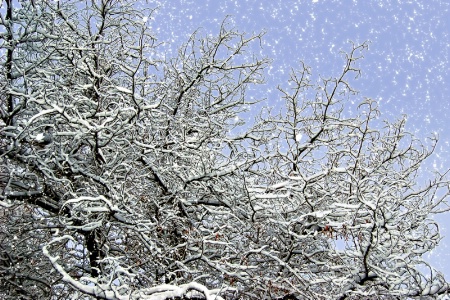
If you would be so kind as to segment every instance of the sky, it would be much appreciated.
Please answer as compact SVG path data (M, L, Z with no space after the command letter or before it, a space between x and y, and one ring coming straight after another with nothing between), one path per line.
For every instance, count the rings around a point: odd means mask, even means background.
M159 40L168 42L163 46L168 57L175 55L175 49L188 39L192 32L199 29L205 34L216 34L222 21L226 16L236 29L249 34L264 31L261 54L270 57L273 61L266 75L267 83L262 90L269 106L281 105L281 97L276 91L276 86L287 82L290 69L298 67L301 60L311 67L316 76L337 76L342 68L343 60L338 52L350 50L349 40L358 44L369 40L369 49L360 65L363 73L360 79L351 83L360 91L361 97L368 97L378 101L382 119L395 120L405 113L408 117L406 130L423 140L432 133L439 134L439 143L435 153L424 166L423 173L435 170L443 171L450 168L449 150L450 136L449 126L450 110L449 88L450 84L450 1L444 0L357 0L238 0L234 1L208 0L159 0L150 3L159 7L153 18L151 25ZM447 281L450 281L450 212L436 217L441 226L441 232L444 237L439 247L427 257L434 266L445 274Z

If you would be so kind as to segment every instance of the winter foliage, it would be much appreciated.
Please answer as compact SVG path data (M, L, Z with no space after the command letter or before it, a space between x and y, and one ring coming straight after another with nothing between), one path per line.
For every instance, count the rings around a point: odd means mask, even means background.
M288 83L277 88L285 104L281 112L267 109L255 112L262 102L247 95L261 84L271 60L257 55L263 34L242 34L226 19L217 25L217 35L192 34L172 58L159 52L160 42L151 30L153 6L135 1L7 1L2 2L0 25L0 299L360 299L439 298L450 292L449 283L422 258L440 242L439 226L430 217L446 210L449 184L445 169L423 185L418 184L419 167L432 154L438 140L433 136L426 145L405 130L405 116L393 122L382 122L376 101L360 96L351 83L360 75L359 65L368 44L352 44L342 56L343 68L335 77L312 80L312 69L305 64L293 64ZM254 113L254 121L245 123L241 115Z

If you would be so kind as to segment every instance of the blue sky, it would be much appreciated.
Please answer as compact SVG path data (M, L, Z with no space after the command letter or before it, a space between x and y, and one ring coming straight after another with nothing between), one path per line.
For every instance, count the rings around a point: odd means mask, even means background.
M357 44L370 40L370 46L361 65L363 76L353 84L363 96L378 100L383 119L393 120L405 113L408 117L407 130L422 139L434 132L439 134L440 140L436 153L427 163L424 172L436 169L442 170L450 168L449 152L450 134L450 99L449 95L450 75L450 2L445 0L372 0L296 0L242 0L230 1L208 0L160 0L152 2L160 6L153 18L152 26L160 41L169 41L164 47L168 57L175 55L172 51L188 38L195 29L202 28L202 33L217 33L221 21L229 14L230 20L239 31L248 33L265 31L262 54L273 59L272 67L266 75L267 84L262 91L267 100L266 105L276 106L281 104L281 98L274 87L286 83L290 68L297 68L301 59L311 67L315 75L329 76L338 75L343 65L338 51L350 49L349 39ZM450 281L450 212L436 218L441 224L442 233L445 237L438 248L430 256L431 263L446 274L446 279Z

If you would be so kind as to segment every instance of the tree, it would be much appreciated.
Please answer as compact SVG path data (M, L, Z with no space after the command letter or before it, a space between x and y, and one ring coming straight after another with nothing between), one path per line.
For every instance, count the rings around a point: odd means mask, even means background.
M438 226L430 217L445 210L449 184L446 173L438 174L425 186L418 186L419 167L432 153L437 141L434 136L428 148L405 130L405 118L381 126L376 101L363 99L355 116L347 117L345 111L350 99L360 99L350 85L351 75L359 75L358 63L368 44L355 45L345 54L342 74L315 83L306 64L293 71L287 88L279 88L286 104L282 113L261 112L252 124L244 124L238 115L254 105L247 95L248 87L264 83L263 73L270 61L248 52L263 36L236 32L225 20L215 37L194 33L173 58L163 60L148 24L152 12L135 1L7 1L1 11L1 48L0 211L0 294L3 299L357 299L436 298L449 292L449 286L441 274L430 267L421 257L435 247L440 239Z

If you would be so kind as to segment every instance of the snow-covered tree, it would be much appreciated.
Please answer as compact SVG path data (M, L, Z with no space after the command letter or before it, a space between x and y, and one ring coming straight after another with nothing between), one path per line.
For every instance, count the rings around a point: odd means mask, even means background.
M345 54L342 74L316 82L311 79L310 68L304 65L292 71L288 86L278 88L286 106L277 114L265 110L247 125L238 116L255 105L247 90L264 82L263 74L270 60L252 54L251 49L259 45L262 35L243 35L224 22L215 37L194 33L172 59L160 54L156 37L149 31L152 11L137 1L116 0L76 1L3 1L0 22L0 298L5 299L363 299L435 298L450 292L449 283L422 258L440 242L439 227L430 217L446 210L449 183L445 173L438 174L425 185L419 185L420 166L432 153L437 140L433 137L428 147L405 131L405 118L382 124L375 100L361 99L350 83L359 72L358 63L367 44L355 45ZM353 100L360 103L351 117L347 108Z

